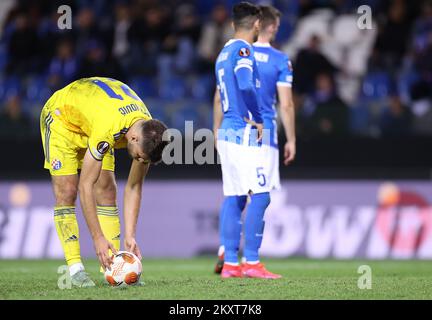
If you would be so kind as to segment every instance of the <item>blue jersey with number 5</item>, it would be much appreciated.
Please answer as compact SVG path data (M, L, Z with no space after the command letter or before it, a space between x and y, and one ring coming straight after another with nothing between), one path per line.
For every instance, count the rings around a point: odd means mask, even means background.
M257 91L259 87L259 79L252 46L244 40L236 39L229 40L220 53L217 59L215 69L218 90L219 90L224 117L221 127L223 129L231 129L238 130L246 127L247 123L244 118L251 119L259 123L263 123L261 112L258 101L258 96Z

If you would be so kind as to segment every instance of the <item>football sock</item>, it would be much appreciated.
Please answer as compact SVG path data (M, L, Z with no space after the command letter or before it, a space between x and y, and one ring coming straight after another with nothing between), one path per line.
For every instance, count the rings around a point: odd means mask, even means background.
M245 228L245 240L244 255L247 262L255 262L259 261L259 256L258 252L262 242L264 227L264 214L266 209L270 203L270 194L267 192L263 193L253 194L251 196L251 202L248 207L246 214L244 226Z
M241 231L242 227L241 220L241 214L246 204L247 196L229 196L225 198L227 202L225 216L223 220L224 239L225 255L225 262L232 264L238 264L238 252L240 243Z
M54 220L57 233L61 243L66 261L69 267L70 266L77 263L81 263L80 249L79 238L79 230L75 212L75 206L56 206L54 209Z
M69 266L69 270L70 276L72 276L79 272L79 271L83 271L84 269L84 265L81 263L75 263Z
M227 197L226 196L220 210L219 221L219 230L220 246L219 251L224 249L220 249L224 246L224 225L223 221L226 214L227 207L229 202L227 199L229 198ZM220 252L217 254L220 255Z
M97 213L100 225L103 233L106 239L111 242L116 250L120 250L120 234L121 232L120 227L120 223L119 214L117 206L97 206ZM100 272L103 272L103 268L100 266ZM111 249L108 254L110 255L112 254Z

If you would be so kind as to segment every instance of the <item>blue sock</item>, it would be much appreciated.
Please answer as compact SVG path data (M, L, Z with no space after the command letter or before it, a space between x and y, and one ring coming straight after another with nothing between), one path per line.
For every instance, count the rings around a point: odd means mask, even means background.
M247 196L228 196L225 201L226 203L224 216L223 221L223 235L225 250L225 256L224 261L230 263L238 263L238 252L240 243L241 231L242 227L241 222L241 214L246 204Z
M251 201L248 207L245 220L245 242L244 255L247 261L259 261L259 256L258 252L262 242L264 227L264 214L266 209L270 203L270 194L267 192L263 193L253 194L251 196Z
M223 222L226 215L226 213L229 201L228 202L228 197L225 197L224 201L220 209L219 220L219 234L220 246L224 246L224 224Z

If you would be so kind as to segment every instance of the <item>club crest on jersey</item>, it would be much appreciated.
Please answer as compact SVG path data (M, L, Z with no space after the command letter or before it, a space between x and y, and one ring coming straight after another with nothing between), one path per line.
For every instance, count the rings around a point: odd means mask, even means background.
M250 50L248 48L244 47L245 48L241 48L239 51L239 55L243 57L248 57L250 54Z
M99 142L97 146L97 152L102 155L106 153L109 149L109 143L105 141L101 141L103 142Z
M60 169L62 165L61 161L57 159L53 159L51 163L51 166L53 170L58 170Z

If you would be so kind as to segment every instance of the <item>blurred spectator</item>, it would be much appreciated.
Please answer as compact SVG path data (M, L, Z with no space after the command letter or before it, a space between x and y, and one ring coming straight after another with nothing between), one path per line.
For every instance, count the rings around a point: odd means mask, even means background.
M344 136L348 134L349 114L348 108L336 93L334 81L330 74L322 73L316 77L316 88L314 98L315 108L310 119L311 123L310 129L312 134L320 136L325 135L340 136Z
M171 39L165 40L169 35L169 29L171 25L166 12L159 5L145 10L142 16L141 16L133 22L130 28L130 35L132 43L132 48L133 72L142 75L153 76L157 74L157 66L156 62L162 50L164 52L170 51L170 47L172 47L172 43ZM165 41L164 49L161 45Z
M227 9L222 5L216 5L213 9L211 15L210 20L204 23L200 39L198 45L198 53L201 60L201 65L202 71L213 71L215 61L220 51L228 40L232 39L233 32Z
M316 35L312 35L309 41L308 47L300 50L297 56L294 68L295 74L293 88L297 93L304 94L313 92L315 80L318 74L323 73L327 73L331 75L337 70L332 64L320 51L320 47L321 39Z
M385 107L380 115L379 124L381 135L385 137L388 136L400 136L407 135L411 133L411 121L412 119L410 110L405 106L403 105L401 100L398 95L393 95L388 98L389 101L388 106Z
M378 33L375 45L375 48L378 55L378 62L380 67L385 69L394 71L401 63L402 57L406 51L411 31L411 25L407 16L407 9L404 1L399 0L393 1L389 8L387 17L383 23L379 24Z
M74 54L74 50L73 45L70 40L64 40L60 42L57 48L57 54L52 60L49 66L48 75L48 82L51 89L56 90L64 86L75 79L77 75L78 69L78 59Z
M8 15L11 9L13 9L16 5L16 0L4 0L0 1L0 39L3 35L2 32Z
M124 76L121 71L120 67L115 60L110 57L107 53L103 45L99 41L91 40L86 46L86 51L83 59L80 65L79 78L99 76L104 77L110 77L115 78L121 80Z
M411 90L411 94L412 102L411 109L414 116L413 119L413 128L416 133L422 135L432 135L432 86L428 82L423 79L418 82L412 86Z
M0 136L5 137L16 138L27 137L30 133L31 126L29 118L28 118L22 113L21 102L19 95L12 95L7 98L3 111L0 115Z
M124 71L124 72L128 72L131 67L130 50L130 43L128 35L132 22L131 14L130 9L125 3L120 3L115 6L115 21L113 31L113 37L112 54L114 58L118 61Z
M8 50L9 62L7 68L7 73L22 76L30 73L36 71L35 65L38 52L38 37L34 28L30 25L29 20L25 13L19 13L14 21L15 30L11 34L8 45Z
M200 34L200 30L198 18L193 7L187 4L183 4L178 7L174 15L174 24L172 30L163 43L164 53L159 56L158 63L159 71L158 69L159 80L162 85L168 82L168 80L177 75L184 75L191 74L194 70L194 62L196 58L195 50L195 46Z
M79 11L75 22L73 26L72 31L74 35L75 44L77 51L78 56L82 56L85 54L85 50L89 42L94 41L98 41L105 45L108 41L107 35L103 34L100 27L97 22L95 18L94 12L91 7L84 7Z

